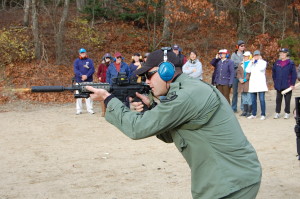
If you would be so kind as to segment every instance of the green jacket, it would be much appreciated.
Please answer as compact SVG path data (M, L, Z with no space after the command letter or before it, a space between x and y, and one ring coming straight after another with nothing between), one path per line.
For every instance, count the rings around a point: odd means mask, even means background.
M228 195L243 188L261 181L261 167L254 149L245 136L230 106L227 101L219 91L212 86L198 80L190 78L185 74L181 74L175 81L171 83L166 99L162 100L157 106L143 114L131 111L120 101L116 98L111 99L108 104L106 114L106 120L114 125L130 138L135 139L143 139L155 135L160 139L168 143L174 142L176 146L186 160L191 170L192 190L193 198L217 199Z

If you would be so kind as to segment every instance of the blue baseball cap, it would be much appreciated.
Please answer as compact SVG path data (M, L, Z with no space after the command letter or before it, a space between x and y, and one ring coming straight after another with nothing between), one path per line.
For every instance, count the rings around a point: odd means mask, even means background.
M282 48L278 51L281 52L288 53L290 51L286 48Z
M82 48L80 48L79 51L79 53L86 53L87 52L86 49Z

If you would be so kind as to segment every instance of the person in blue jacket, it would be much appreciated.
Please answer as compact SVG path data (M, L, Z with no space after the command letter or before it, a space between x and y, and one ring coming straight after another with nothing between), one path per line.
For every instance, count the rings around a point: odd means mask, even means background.
M276 61L273 66L272 71L272 76L274 83L274 87L277 92L276 99L276 112L274 116L274 119L278 119L280 116L281 107L282 99L283 95L280 93L284 90L290 87L293 89L297 78L297 74L294 62L293 61L289 59L289 50L286 48L281 48L279 52L279 60ZM284 119L288 119L290 116L290 103L292 94L292 90L284 95L285 103L285 107L284 111L285 111Z
M216 86L218 90L222 93L227 100L230 105L230 100L229 96L230 94L230 90L232 86L235 74L234 67L234 62L230 59L228 58L229 54L227 50L228 49L221 49L214 59L211 61L211 65L215 67L215 68L212 79L212 84Z
M79 84L83 82L93 82L93 75L95 71L93 59L88 58L86 49L82 48L80 49L79 50L79 58L77 58L74 62L74 68L75 78L76 84ZM86 101L86 106L87 110L90 114L94 114L93 107L93 100L92 102L91 98L88 98L84 100ZM76 101L76 114L78 115L82 113L82 98L77 98Z
M128 65L123 61L124 58L122 56L120 52L116 52L114 56L115 57L115 61L109 65L109 66L106 73L106 82L110 84L112 84L112 79L116 77L117 77L119 72L126 72L127 77L130 77L131 75L130 69Z

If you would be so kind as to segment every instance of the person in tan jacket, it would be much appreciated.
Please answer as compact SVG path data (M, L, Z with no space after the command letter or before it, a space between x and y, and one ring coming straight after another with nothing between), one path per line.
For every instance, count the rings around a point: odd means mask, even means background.
M249 84L250 74L248 73L246 73L246 69L248 66L250 62L251 57L251 53L250 51L246 51L243 55L243 60L238 67L237 72L237 77L239 81L238 86L238 92L241 93L241 102L244 108L243 113L240 115L243 116L249 117L252 113L252 102L250 93L248 92L249 90Z

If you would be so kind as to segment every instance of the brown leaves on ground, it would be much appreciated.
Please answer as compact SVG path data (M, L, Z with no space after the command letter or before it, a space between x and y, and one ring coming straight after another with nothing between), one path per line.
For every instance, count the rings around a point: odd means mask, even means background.
M23 63L17 63L15 64L10 64L6 67L4 72L6 78L2 81L0 83L1 94L0 99L0 104L2 104L12 100L20 99L25 100L29 100L41 102L50 102L63 103L70 102L74 101L73 93L68 91L61 93L32 93L29 91L22 91L22 88L31 88L31 86L52 86L56 85L69 86L72 84L72 79L74 75L73 71L73 67L71 67L60 65L55 65L32 63L27 64Z

